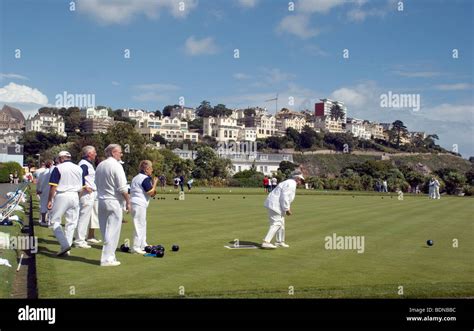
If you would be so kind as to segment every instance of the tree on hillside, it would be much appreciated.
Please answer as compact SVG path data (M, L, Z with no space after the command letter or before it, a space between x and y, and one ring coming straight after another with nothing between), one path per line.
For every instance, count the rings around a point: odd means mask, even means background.
M438 135L434 134L430 134L424 139L424 143L425 147L432 149L433 148L437 146L435 140L439 140L439 139Z
M108 129L107 133L103 135L104 146L106 146L113 143L122 145L123 155L122 159L125 163L123 165L125 171L128 177L130 178L136 175L139 171L138 166L145 149L146 141L144 137L134 129L133 124L122 122L118 122Z
M45 151L52 147L66 142L67 138L53 133L53 134L46 133L40 132L30 131L22 134L18 144L24 145L24 153L25 159L29 158L33 160L37 158L36 154L40 154Z
M156 134L152 137L152 141L157 142L158 142L162 145L166 145L167 141L163 136L157 133L158 134Z
M285 148L285 144L287 141L287 137L271 136L269 138L268 136L265 140L266 147L279 150Z
M470 186L474 186L474 168L471 168L470 170L465 173L466 181L467 179L467 184L472 185Z
M193 120L188 122L188 127L191 131L193 129L198 130L199 135L200 134L203 134L203 119L200 117L198 117Z
M216 138L206 135L205 137L204 135L200 141L200 143L204 146L208 146L214 149L216 148L218 144Z
M23 166L16 162L12 161L9 162L1 163L0 164L0 183L7 183L10 181L9 177L10 173L12 174L16 172L21 179L24 174Z
M279 165L279 166L278 170L282 172L286 178L288 178L290 177L292 172L299 167L299 165L295 163L293 163L289 161L281 161Z
M466 177L455 169L451 168L443 168L438 170L434 172L444 181L445 185L446 192L449 194L457 194L458 192L463 186L466 182Z
M194 162L191 160L184 160L179 157L170 150L168 149L162 149L158 151L163 157L162 163L160 164L159 173L165 174L168 179L171 179L178 175L184 174L182 175L188 176L191 171L194 167Z
M330 109L330 117L335 121L341 120L343 119L345 115L344 111L340 106L339 104L333 104Z
M231 115L232 115L232 110L227 108L224 104L219 104L215 106L214 107L212 112L213 116L217 117L220 116L227 117Z
M255 116L256 114L256 112L254 108L248 108L244 110L244 115L250 117Z
M202 103L197 107L196 111L196 115L200 117L208 117L213 116L213 109L209 101L204 100L204 101L200 102Z
M406 173L405 174L405 178L412 188L413 192L415 190L417 186L419 186L425 182L425 180L426 180L424 175L418 172L414 171L410 171Z
M212 148L205 146L207 147L201 147L197 149L196 159L194 160L195 168L193 171L193 177L200 179L210 179L214 177L226 178L227 177L232 164L230 160L226 158L219 158L215 152Z
M133 126L137 125L136 124L136 121L124 116L123 115L124 110L122 109L116 109L111 112L114 119L114 121L121 122L125 122L130 124ZM109 113L110 115L110 111L109 109Z
M321 143L322 139L318 133L312 128L308 126L305 126L302 131L300 135L300 147L305 149L310 148L317 144Z
M390 161L369 160L362 163L356 163L346 166L340 171L343 172L347 169L352 169L356 172L361 176L366 175L373 177L375 179L380 179L384 178L389 175L389 171L394 167Z
M299 132L295 129L291 127L288 127L286 130L286 136L289 140L294 142L295 146L299 147L300 145L300 136Z
M395 141L397 148L400 147L400 142L402 137L406 137L408 133L407 127L406 127L402 121L398 120L396 120L396 121L392 123L392 129L390 130L389 137L391 134L391 137L395 138Z
M357 144L358 140L350 133L326 133L323 138L326 145L331 148L335 148L336 150L343 151L343 152L346 150L351 151Z
M81 123L82 121L80 109L76 107L71 107L67 109L63 108L59 110L59 115L63 117L65 124L65 131L67 134L74 133L79 130L80 130Z
M176 108L180 108L180 106L175 104L176 105L168 105L163 108L162 113L163 116L167 117L171 116L171 111L175 109Z

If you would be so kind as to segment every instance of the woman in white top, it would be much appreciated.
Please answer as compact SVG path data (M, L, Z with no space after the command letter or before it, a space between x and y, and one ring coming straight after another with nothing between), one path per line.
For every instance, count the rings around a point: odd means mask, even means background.
M156 195L156 189L158 181L158 177L153 179L151 176L153 172L152 162L148 160L142 160L139 165L140 173L132 179L130 189L132 209L132 214L134 226L134 232L132 253L141 254L145 254L144 248L148 245L146 241L146 214L150 198Z

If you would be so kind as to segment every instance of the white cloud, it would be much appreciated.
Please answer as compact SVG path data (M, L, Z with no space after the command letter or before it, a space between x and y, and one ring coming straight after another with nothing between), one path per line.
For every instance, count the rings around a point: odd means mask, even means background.
M190 36L185 42L185 52L189 55L194 56L208 54L215 54L218 50L218 48L214 41L213 37L209 37L198 40L194 36Z
M456 83L454 84L444 84L436 85L435 88L436 90L447 91L455 91L466 90L470 90L474 88L474 86L473 84L465 83Z
M303 48L307 53L313 56L322 56L324 57L329 55L329 53L318 46L316 45L305 45Z
M442 73L434 71L403 71L397 70L399 71L393 71L393 73L399 76L411 78L428 78L442 75Z
M237 1L240 6L247 8L252 8L256 6L258 2L258 0L239 0Z
M295 5L295 7L298 11L308 13L308 14L317 12L318 13L327 13L333 8L340 6L349 2L355 2L350 0L300 0Z
M226 16L224 11L216 9L212 9L209 11L209 15L211 15L214 21L215 20L220 21L224 19L225 15Z
M172 94L180 89L180 87L172 84L152 83L150 84L143 84L135 85L133 89L137 90L137 94L133 96L134 100L145 102L146 101L153 101L155 102L166 101L170 99L170 94Z
M276 105L276 101L265 101L275 98L278 92L278 109L285 107L293 110L312 109L316 100L314 96L318 94L314 91L289 82L284 89L280 89L276 91L267 91L259 93L243 93L235 95L220 97L218 99L229 107L240 108L251 106L258 106L263 108L267 108L269 112L274 113Z
M234 75L233 73L233 78L237 80L248 80L252 78L252 76L244 73L235 73Z
M32 103L42 105L48 105L48 98L41 92L37 89L29 87L25 85L19 85L12 82L0 89L0 102L11 103Z
M273 68L269 69L267 68L262 68L263 75L263 79L269 84L273 84L277 83L291 80L297 77L293 74L284 72L278 68Z
M181 89L177 86L172 84L152 83L150 84L142 84L136 85L133 87L140 90L144 90L149 91L151 90L156 91L175 91Z
M256 89L257 88L275 88L278 86L280 89L282 85L281 83L285 83L285 86L297 76L291 73L285 72L278 68L267 68L263 67L258 69L254 76L242 73L237 73L233 75L234 79L241 80L246 80L253 79L249 86L248 83L246 86Z
M332 98L344 102L348 108L348 116L353 117L381 122L392 122L396 120L402 120L410 131L423 131L429 133L436 133L440 136L439 144L450 151L453 144L457 144L461 153L465 156L474 155L474 148L472 141L474 134L473 128L474 122L474 106L468 103L450 104L446 103L433 106L429 106L429 100L426 100L422 94L421 99L421 109L416 112L408 109L388 108L380 108L380 94L385 93L390 90L395 91L395 88L388 87L382 88L372 81L368 81L351 86L345 86L337 89L329 95Z
M374 100L378 102L378 88L374 82L368 81L369 82L360 83L354 86L348 87L342 87L334 91L330 94L330 98L344 103L347 105L348 109L363 109L368 106L374 104Z
M303 39L311 38L319 34L320 30L310 27L310 16L306 15L290 15L283 18L280 22L276 29L277 33L286 33L295 35Z
M295 5L295 15L289 15L283 18L279 23L276 29L277 33L287 33L295 35L303 39L311 38L320 34L321 30L310 26L310 20L313 14L325 15L335 8L339 7L350 6L350 10L347 12L347 16L350 21L360 22L371 16L384 17L390 11L393 4L393 0L379 1L372 2L370 8L365 5L369 3L367 0L299 0Z
M474 124L474 105L452 104L445 103L436 106L425 109L424 113L425 113L428 118L451 122L463 122L467 123ZM473 133L472 129L470 133Z
M121 0L78 0L77 5L77 11L90 16L102 24L124 24L128 23L138 16L143 15L150 19L157 19L163 11L167 11L176 18L182 18L187 16L190 11L197 7L197 0L129 0L125 1ZM180 7L183 2L185 7Z
M25 80L28 80L28 78L24 76L18 74L8 73L0 73L0 80L7 79Z
M347 16L351 21L360 22L364 21L366 18L371 17L384 17L386 14L386 10L379 9L375 8L369 9L355 8L349 11L348 10Z

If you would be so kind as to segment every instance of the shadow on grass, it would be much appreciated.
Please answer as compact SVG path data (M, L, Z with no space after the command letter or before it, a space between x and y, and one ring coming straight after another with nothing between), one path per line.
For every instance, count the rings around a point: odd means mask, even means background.
M43 238L38 238L38 242L40 243L51 244L58 244L58 241L56 240L51 240Z
M43 246L40 246L37 254L40 254L48 257L72 261L85 263L99 266L101 264L100 263L99 259L95 260L85 259L87 258L76 256L75 257L72 249L71 254L70 256L66 256L58 257L56 254L58 253L55 251L53 251Z
M58 241L56 240L54 236L49 236L55 239L51 240L43 238L38 238L38 242L40 243L49 244L54 244L58 245ZM103 246L99 244L89 244L92 248L100 250L102 250Z
M261 247L261 243L259 243L248 241L243 241L239 240L239 245L243 245L243 246L247 245L251 245L255 246L259 248L263 248ZM228 244L234 245L235 243L235 241L229 241Z

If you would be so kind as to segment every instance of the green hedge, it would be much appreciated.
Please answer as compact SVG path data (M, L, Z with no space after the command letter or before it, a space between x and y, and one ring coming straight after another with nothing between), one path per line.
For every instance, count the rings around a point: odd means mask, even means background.
M14 174L15 170L17 172L21 183L24 173L22 166L16 162L7 162L5 163L0 163L0 183L8 183L10 182L9 173Z

